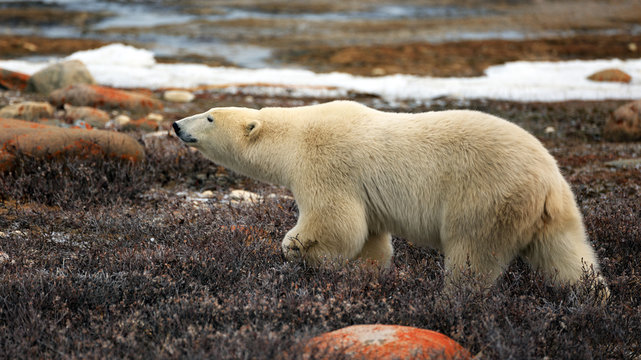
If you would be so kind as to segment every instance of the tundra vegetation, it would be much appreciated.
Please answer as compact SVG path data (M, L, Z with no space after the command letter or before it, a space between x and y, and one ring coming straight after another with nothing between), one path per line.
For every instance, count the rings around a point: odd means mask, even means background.
M553 154L574 190L612 295L606 304L600 304L586 285L559 287L518 260L491 287L483 288L469 275L451 291L444 293L443 256L435 251L416 247L399 238L394 239L395 255L389 269L378 270L354 260L345 266L327 264L317 269L284 260L279 242L296 221L297 206L286 190L239 176L218 167L170 135L143 139L143 133L128 132L146 146L146 160L136 164L99 160L68 159L51 162L20 155L13 171L0 173L0 354L8 358L181 358L208 357L236 359L302 358L301 350L311 337L354 324L397 324L443 332L482 358L501 359L568 358L638 358L641 354L641 180L640 167L606 165L607 161L640 156L641 143L611 143L601 139L601 127L609 113L624 102L571 102L552 104L527 104L492 101L455 102L443 100L430 105L410 104L390 105L366 98L357 100L385 110L408 111L440 110L461 107L485 111L514 121L538 137ZM232 189L244 189L264 196L260 202L233 203L224 198ZM255 106L290 104L290 99L250 99ZM208 100L248 106L243 97ZM210 197L196 196L209 189Z

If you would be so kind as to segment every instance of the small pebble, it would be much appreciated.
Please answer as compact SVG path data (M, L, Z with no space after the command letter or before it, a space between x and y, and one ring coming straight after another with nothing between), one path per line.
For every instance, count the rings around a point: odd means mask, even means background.
M214 192L210 190L206 190L201 193L200 196L204 198L213 198L214 196Z
M131 122L131 118L129 116L125 115L118 115L114 120L114 124L115 122L116 126L120 127L130 122Z
M4 263L8 261L9 261L10 257L9 256L6 252L0 251L0 264Z

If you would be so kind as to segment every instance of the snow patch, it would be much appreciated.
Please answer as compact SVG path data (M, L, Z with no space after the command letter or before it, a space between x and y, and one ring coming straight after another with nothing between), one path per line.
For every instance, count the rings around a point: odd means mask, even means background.
M231 87L241 85L253 85L257 94L261 92L265 95L275 94L276 87L295 88L288 96L325 97L333 95L343 96L349 92L373 94L388 100L426 100L444 96L465 99L482 98L521 101L555 101L578 100L641 99L641 59L549 62L513 62L488 68L484 76L471 78L439 78L405 75L394 75L378 77L366 77L340 73L315 73L311 71L298 69L275 69L269 68L253 69L214 67L198 64L157 64L151 51L120 44L112 44L97 49L78 52L62 60L76 59L83 61L99 84L124 88L192 88L200 86L212 86ZM608 68L617 68L631 75L633 80L630 84L597 82L590 81L586 78L593 73ZM0 68L31 74L52 63L43 61L2 60Z

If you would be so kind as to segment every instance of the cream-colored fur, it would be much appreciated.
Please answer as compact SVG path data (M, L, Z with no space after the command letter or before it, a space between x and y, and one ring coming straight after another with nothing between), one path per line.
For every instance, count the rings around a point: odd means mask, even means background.
M599 267L593 249L587 240L581 216L569 186L561 174L553 158L537 139L516 125L494 116L479 112L459 110L410 114L381 112L353 102L338 101L319 105L291 108L265 108L258 110L239 108L218 108L178 121L175 126L178 133L212 160L245 175L289 188L296 199L300 213L296 226L288 232L282 243L283 252L288 259L302 258L315 264L326 258L369 258L387 266L392 256L391 234L403 237L415 244L435 248L444 253L447 267L454 279L467 264L492 281L519 255L535 267L563 282L575 282L581 278L584 266L598 271Z

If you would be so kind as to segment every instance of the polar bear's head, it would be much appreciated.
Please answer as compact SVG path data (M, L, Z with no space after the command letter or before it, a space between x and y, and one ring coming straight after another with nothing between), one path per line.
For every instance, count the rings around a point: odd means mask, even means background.
M230 108L213 108L206 112L181 119L173 124L176 135L185 143L198 149L209 158L215 162L227 165L233 165L233 161L252 141L256 139L263 125L258 116L259 112L253 109L228 107Z

